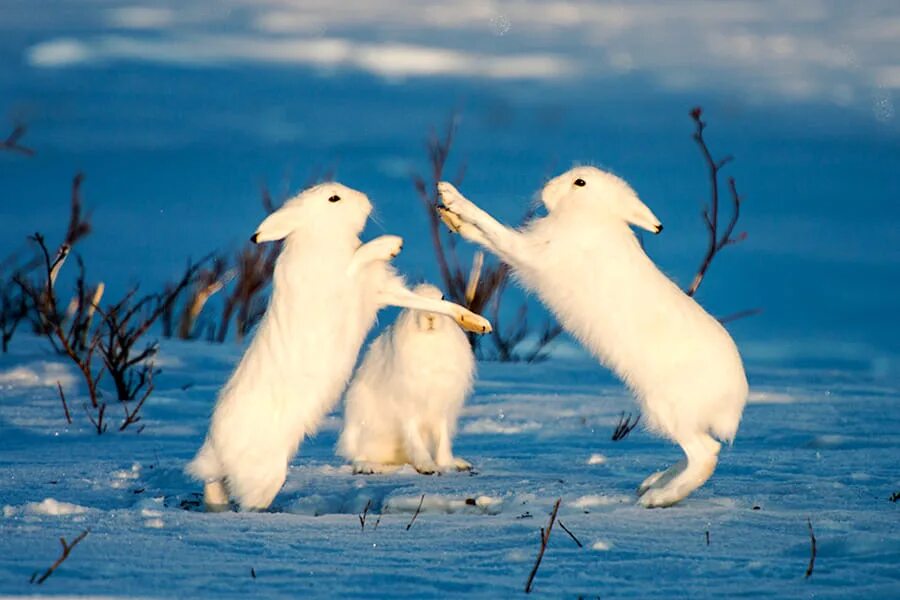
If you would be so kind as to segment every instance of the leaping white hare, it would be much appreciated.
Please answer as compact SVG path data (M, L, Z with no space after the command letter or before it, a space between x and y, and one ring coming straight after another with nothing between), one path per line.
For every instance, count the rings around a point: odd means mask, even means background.
M313 433L340 396L350 376L361 345L380 308L391 305L424 310L450 316L465 329L483 334L491 329L487 320L457 305L411 293L388 263L402 249L401 237L384 235L363 245L359 238L372 208L367 195L336 183L324 183L302 192L264 220L252 238L254 242L285 241L275 266L271 300L255 335L230 380L219 394L205 442L186 472L205 482L204 501L210 511L227 508L231 496L243 510L262 510L268 507L285 481L288 465L306 434Z
M638 488L639 502L648 508L674 505L706 482L715 469L721 444L716 440L732 441L736 433L748 393L743 364L735 344L721 324L663 274L643 251L629 224L658 234L663 226L624 180L592 167L578 167L547 182L540 196L549 213L517 231L503 226L444 181L439 184L444 222L464 237L488 249L513 268L517 280L536 293L553 312L563 327L620 377L638 398L649 428L679 444L687 457L668 469L649 476Z

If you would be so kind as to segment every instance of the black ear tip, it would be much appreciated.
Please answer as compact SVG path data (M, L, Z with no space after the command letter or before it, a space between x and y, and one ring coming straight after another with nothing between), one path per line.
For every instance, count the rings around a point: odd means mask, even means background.
M255 244L258 243L258 233L259 232L255 233L250 237L250 241Z
M656 228L655 234L660 234L663 230L664 228L662 224L658 224Z

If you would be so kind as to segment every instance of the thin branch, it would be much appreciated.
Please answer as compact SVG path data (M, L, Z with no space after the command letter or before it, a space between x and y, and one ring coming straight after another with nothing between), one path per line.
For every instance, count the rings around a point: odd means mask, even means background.
M358 515L362 531L364 531L367 514L371 505L371 499L368 500L361 515Z
M531 593L533 581L537 573L548 544L554 523L556 522L556 518L562 498L558 498L554 505L553 509L551 513L547 528L541 528L541 544L539 552L534 565L529 575L525 588L525 593Z
M6 139L0 142L0 150L2 150L19 153L29 157L34 155L35 151L28 147L19 144L19 140L25 135L27 128L25 125L19 124L13 130Z
M696 107L689 113L695 124L695 131L693 137L699 148L706 164L710 183L710 202L708 207L704 208L703 215L709 238L707 248L692 282L686 291L687 295L693 296L701 284L716 254L728 245L736 244L746 239L746 232L734 237L734 230L739 218L742 199L737 190L736 183L732 176L727 179L733 207L730 220L720 235L719 230L720 203L719 192L719 178L720 170L734 159L730 155L718 160L714 159L704 137L706 122L702 120L702 108Z
M67 405L66 398L60 381L57 382L59 396L61 400L62 405L64 409L64 413L68 424L72 425L72 420L69 409Z
M62 552L60 556L39 578L35 579L37 573L32 575L31 582L39 585L44 583L54 572L69 556L72 550L79 543L87 536L90 530L86 529L73 540L69 545L64 537L59 538L62 548Z
M620 441L629 435L632 430L636 427L639 422L641 417L639 412L632 422L632 414L628 413L627 418L624 411L622 411L621 415L612 435L612 441Z
M577 537L565 526L561 520L558 520L558 523L560 526L569 536L579 548L583 548L583 545Z
M806 570L805 577L808 579L813 573L817 551L817 543L811 523L811 521L808 517L808 529L810 537L810 559Z
M717 319L721 324L725 324L748 317L757 315L763 312L761 308L753 308L739 311L717 318Z
M406 528L407 532L410 529L418 516L421 510L424 500L425 494L423 493L421 497L417 508Z

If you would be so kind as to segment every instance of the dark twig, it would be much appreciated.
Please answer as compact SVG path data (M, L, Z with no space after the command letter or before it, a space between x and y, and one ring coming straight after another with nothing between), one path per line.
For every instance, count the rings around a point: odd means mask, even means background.
M706 530L705 534L706 544L708 547L710 544L710 534L709 530Z
M67 543L66 539L62 537L59 540L62 547L62 552L59 558L39 577L35 579L37 573L32 575L31 582L39 585L46 581L61 564L67 559L73 548L85 538L89 534L89 529L86 529L74 539L71 543Z
M558 523L562 529L566 532L579 548L583 548L583 545L577 537L565 526L561 520L558 520Z
M639 422L641 417L639 412L632 422L632 414L628 413L627 418L624 411L623 411L620 416L616 427L612 435L612 441L620 441L629 435L632 430L636 427Z
M899 501L900 499L900 491L898 491L893 493L889 499L890 499L890 501L895 503Z
M34 155L35 151L33 149L20 145L19 141L25 134L27 130L26 126L21 124L16 126L6 139L0 142L0 150L2 150L19 153L29 157Z
M541 544L539 552L528 578L525 588L525 593L531 593L533 581L536 575L547 547L554 523L556 522L556 518L562 498L558 498L554 505L553 509L551 513L547 528L541 528Z
M708 246L697 272L691 284L686 291L689 296L693 296L702 282L716 254L726 246L736 244L746 239L747 235L744 231L734 238L733 233L739 217L742 200L737 190L735 181L733 177L727 178L733 206L731 218L720 234L719 212L719 178L720 170L733 159L730 155L717 161L712 155L705 141L703 134L706 124L702 119L702 111L701 107L696 107L689 113L696 126L693 137L700 149L707 166L709 176L711 192L710 204L704 209L703 216L709 235Z
M420 501L416 510L406 528L407 532L410 529L418 516L421 510L424 500L425 494L422 494Z
M64 411L65 416L68 424L72 425L72 420L69 409L67 405L66 398L62 387L59 381L57 381L58 391Z
M725 324L744 318L762 313L762 309L758 308L754 308L752 309L747 309L726 315L718 318L718 320L721 324Z
M811 547L810 548L810 559L806 570L805 577L808 579L813 573L817 550L817 543L811 523L811 521L808 517L808 527L810 538Z
M361 515L358 515L362 531L364 531L365 527L366 520L367 514L371 505L371 498L367 502Z
M523 303L514 322L509 328L500 326L499 317L502 298L510 272L509 266L501 262L484 259L483 253L476 252L470 269L465 269L456 251L457 238L449 233L441 224L440 210L442 206L437 189L438 182L444 179L448 160L455 139L458 117L454 114L449 119L446 129L442 134L432 131L426 141L426 149L431 169L428 178L418 174L412 174L413 184L429 219L429 227L436 260L443 284L449 299L476 313L482 313L490 307L494 326L491 337L497 353L489 357L502 362L524 360L528 362L537 362L548 358L545 349L563 330L551 321L546 323L534 347L527 353L520 353L515 350L528 337L527 308ZM524 215L523 222L533 218L535 210L532 206ZM470 336L471 345L477 350L481 337ZM464 172L462 167L453 181L457 186L461 182Z

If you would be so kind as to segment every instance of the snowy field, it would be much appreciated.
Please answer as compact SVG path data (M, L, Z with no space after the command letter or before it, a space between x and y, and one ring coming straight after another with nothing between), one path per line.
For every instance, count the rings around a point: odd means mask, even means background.
M621 384L564 338L542 365L480 363L475 395L463 414L455 450L475 465L475 473L429 477L407 470L388 476L354 476L332 453L341 424L339 410L304 444L270 513L206 514L198 509L200 487L181 472L201 444L214 398L241 354L240 346L163 341L155 392L145 405L144 429L96 436L82 409L84 386L75 369L22 327L0 365L0 593L153 597L505 597L522 594L554 502L561 497L560 515L533 586L541 597L667 597L900 598L900 470L900 117L900 14L895 0L782 2L538 0L345 0L53 0L37 11L32 0L3 0L0 14L0 143L20 121L35 156L0 151L0 258L31 252L25 236L41 230L54 247L63 234L72 176L85 172L84 199L94 230L75 250L85 261L89 283L105 282L109 300L138 283L149 294L179 275L187 259L240 249L263 217L259 186L266 184L277 198L299 191L313 174L334 170L339 181L368 193L377 208L364 239L389 232L406 238L397 266L412 279L439 281L428 226L409 176L430 171L422 141L457 112L459 128L447 170L465 169L462 191L504 222L516 223L545 179L578 164L602 165L625 178L665 225L665 234L644 238L651 258L683 287L694 275L707 243L701 213L710 189L688 111L703 105L713 154L735 156L723 175L735 177L744 201L738 229L749 238L716 258L697 298L715 316L758 307L762 313L727 325L746 359L752 393L734 446L723 449L718 470L707 484L675 508L649 511L635 506L634 489L647 475L680 459L679 449L637 428L621 442L609 439L620 415L637 410ZM538 303L510 285L500 319L508 326L524 301L532 324L546 318ZM28 583L59 557L59 536L71 541L88 528L90 532L43 586ZM66 390L75 423L67 427L56 389L57 380ZM809 519L818 542L813 574L806 579L810 558ZM75 269L67 262L59 284L68 295ZM461 243L460 256L466 266L473 248Z
M332 415L316 438L306 441L271 512L208 514L198 511L199 487L182 475L182 467L200 445L214 396L239 355L238 347L172 342L163 346L158 390L146 407L145 430L96 436L76 407L73 426L66 426L55 386L58 379L68 388L78 381L69 367L46 352L41 340L24 337L0 364L0 439L3 443L0 485L0 593L239 597L250 594L313 597L502 597L521 593L540 546L540 532L557 497L562 499L559 518L584 546L580 547L556 524L534 585L534 594L553 597L896 597L900 592L900 505L889 500L900 488L896 453L900 438L896 401L900 388L895 373L880 373L870 365L844 366L820 359L775 362L748 357L752 394L735 446L723 450L719 469L708 484L674 509L646 510L635 505L634 488L647 474L678 459L678 450L638 429L619 443L609 439L622 410L635 410L627 393L595 364L564 345L556 357L540 365L481 363L476 393L464 412L455 449L476 466L474 473L424 477L409 469L390 476L354 476L333 454L341 415ZM40 589L28 582L33 573L49 566L59 555L59 535L70 540L89 527L90 533ZM814 574L805 579L811 548L806 519L812 523L818 543ZM370 505L364 531L358 517ZM424 493L421 512L407 528Z

